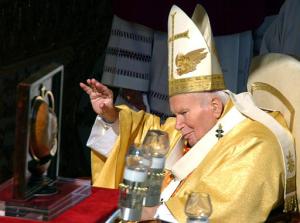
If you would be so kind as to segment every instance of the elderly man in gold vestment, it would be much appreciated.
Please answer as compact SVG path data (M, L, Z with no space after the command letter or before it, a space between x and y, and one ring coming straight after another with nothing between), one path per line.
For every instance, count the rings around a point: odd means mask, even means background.
M168 132L170 140L170 150L167 157L165 168L172 174L172 178L162 191L161 198L163 202L160 206L146 210L144 217L149 219L154 218L160 219L170 222L186 222L184 208L189 192L205 192L210 195L213 209L209 222L264 222L272 209L284 203L288 211L296 206L295 191L286 187L286 181L294 177L295 172L294 168L285 168L287 162L286 158L289 154L289 162L293 163L295 159L292 136L285 127L284 120L278 112L272 112L266 113L255 106L250 95L246 93L236 95L226 89L221 69L219 64L208 17L202 6L198 5L191 20L178 6L173 6L169 15L168 41L169 47L169 86L170 108L175 117L168 118L164 124L160 124L160 118L141 111L136 113L125 106L114 107L112 91L94 79L88 79L86 83L80 83L81 88L89 95L94 110L98 115L90 136L88 144L92 149L92 178L94 186L117 188L122 179L125 157L128 147L133 143L140 145L149 129L158 129ZM191 148L184 154L183 149L186 144Z

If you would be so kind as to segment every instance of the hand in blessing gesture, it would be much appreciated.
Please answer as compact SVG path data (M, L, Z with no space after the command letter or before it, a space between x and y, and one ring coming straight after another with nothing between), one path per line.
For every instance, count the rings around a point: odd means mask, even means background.
M108 122L114 122L118 117L118 111L115 107L113 103L113 92L108 88L93 78L94 79L87 79L86 84L81 82L80 87L89 95L92 106L94 111Z

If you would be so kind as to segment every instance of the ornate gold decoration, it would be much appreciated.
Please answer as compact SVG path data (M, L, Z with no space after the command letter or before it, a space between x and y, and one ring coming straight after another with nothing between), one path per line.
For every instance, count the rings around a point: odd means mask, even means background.
M188 73L193 71L196 70L196 66L206 57L207 53L208 52L204 52L205 48L199 48L201 49L194 50L189 52L185 54L180 54L182 53L177 54L175 61L175 63L177 67L177 74L180 75Z
M174 35L174 25L175 21L174 20L176 13L176 12L171 15L172 19L172 36L171 36L169 41L171 41L171 61L170 66L171 64L171 70L169 66L169 69L170 73L169 74L169 78L173 76L170 75L173 75L173 67L174 51L174 37L173 39Z
M290 114L290 119L289 128L292 132L293 126L295 113L295 109L294 108L287 98L278 90L272 86L266 83L260 82L255 82L251 84L251 89L250 89L252 96L254 92L255 91L259 91L257 90L265 91L273 95L281 101L286 107L289 110Z
M285 201L284 206L283 212L285 213L290 212L298 212L298 207L297 196L295 193L294 195L287 197Z
M296 191L296 176L292 176L294 177L287 178L286 186L286 190L287 194L291 193L295 191Z
M187 31L174 35L171 36L168 40L169 42L174 41L181 38L189 38L188 33L189 35L189 31L187 29Z
M287 168L290 173L293 173L295 170L295 161L290 151L289 152L287 158L286 156L287 162Z
M226 89L222 72L218 62L215 57L217 56L210 53L210 46L213 45L212 35L210 30L208 18L204 9L198 9L198 22L193 24L195 18L193 14L193 20L189 21L188 16L175 7L169 14L168 29L168 44L169 48L168 67L169 96L193 92L214 91ZM207 59L207 63L204 69L200 69L199 65L202 61L203 66ZM203 14L207 17L204 22L202 20ZM206 35L202 36L201 30ZM183 21L187 22L185 27Z
M190 92L211 91L223 89L225 89L225 85L223 77L221 74L216 74L214 75L208 75L204 76L198 75L195 77L188 78L174 79L169 80L169 96L172 96L176 94L186 93Z
M174 41L181 38L189 38L188 33L189 35L189 31L188 30L184 32L176 34L174 32L175 18L176 12L171 15L172 19L172 34L168 40L168 42L171 42L171 71L169 67L170 72L169 75L170 78L172 74L173 76L173 70L174 70L173 66L174 56Z

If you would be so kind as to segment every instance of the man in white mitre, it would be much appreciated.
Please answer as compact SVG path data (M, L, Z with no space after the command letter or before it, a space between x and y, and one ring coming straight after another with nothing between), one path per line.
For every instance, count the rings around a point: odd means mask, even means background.
M143 219L159 219L170 222L186 222L184 208L188 194L192 192L204 192L210 195L213 210L210 218L210 222L261 222L265 221L272 209L284 203L286 211L296 208L297 203L295 189L295 168L287 168L287 160L291 164L295 164L295 157L293 139L285 124L283 117L277 112L266 113L255 106L250 95L246 92L236 95L226 89L221 69L219 64L207 12L198 4L191 20L177 5L172 7L169 15L168 28L168 36L169 96L170 108L175 117L168 118L164 124L160 125L160 118L142 111L136 112L125 106L114 107L112 91L95 79L88 79L87 84L79 83L83 90L89 95L94 111L98 114L87 145L92 148L92 180L94 186L116 188L122 180L126 153L131 144L141 145L148 130L157 129L168 132L170 141L170 147L165 166L167 173L161 195L162 202L159 206L145 209Z

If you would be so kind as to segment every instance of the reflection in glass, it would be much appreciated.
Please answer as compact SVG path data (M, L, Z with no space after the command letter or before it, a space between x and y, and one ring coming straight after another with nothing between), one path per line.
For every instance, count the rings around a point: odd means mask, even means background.
M185 213L187 216L187 222L190 223L195 223L199 222L200 223L209 222L208 219L212 212L212 207L209 194L205 193L197 192L191 192L188 197L185 207Z
M119 185L120 191L119 203L119 207L121 211L120 216L122 220L127 221L139 221L141 217L142 211L143 203L147 189L145 184L147 179L148 173L148 169L151 164L151 160L147 159L142 150L136 146L132 145L129 149L126 158L126 164L124 170L123 178L123 182Z
M147 133L143 142L143 150L147 153L151 155L153 157L164 157L167 153L169 149L169 140L168 133L163 131L157 130L149 130Z
M148 173L147 183L148 189L144 205L148 207L157 206L160 202L160 195L162 183L164 176L165 157L169 149L169 138L168 133L163 131L157 130L149 130L146 135L142 146L143 150L151 159L152 163Z

